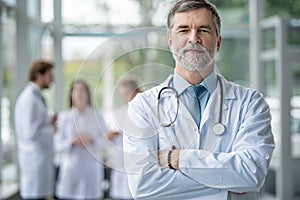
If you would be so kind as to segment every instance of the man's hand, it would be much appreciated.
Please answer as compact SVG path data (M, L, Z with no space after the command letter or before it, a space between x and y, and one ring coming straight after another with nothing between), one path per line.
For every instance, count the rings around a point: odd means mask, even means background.
M168 156L169 150L161 150L163 151L159 151L158 156L158 161L160 166L167 168L169 168L168 163ZM173 149L175 150L171 150L170 162L173 168L177 170L179 169L179 154L180 150L178 149Z
M120 132L116 131L108 131L106 134L107 139L110 141L111 141L119 135L120 135Z
M56 113L52 115L54 116L51 117L51 123L53 127L55 132L54 133L58 132L57 131L57 124L56 123L58 118L58 114Z

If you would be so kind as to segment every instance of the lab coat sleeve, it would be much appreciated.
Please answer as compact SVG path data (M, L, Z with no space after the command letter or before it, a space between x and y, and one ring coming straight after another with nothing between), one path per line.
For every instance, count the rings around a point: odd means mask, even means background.
M97 126L97 130L96 134L93 135L93 138L95 142L95 145L101 150L105 150L108 146L108 140L106 136L106 134L108 131L108 129L104 119L101 114L97 111L96 114Z
M254 191L259 191L262 184L267 173L270 161L274 147L275 147L270 125L271 117L269 107L259 93L255 92L252 96L244 110L239 112L246 112L239 116L240 124L237 130L230 128L232 125L227 125L228 130L226 134L235 134L230 144L225 144L233 147L229 152L213 152L202 150L186 149L180 151L179 168L185 175L198 182L207 186L240 193ZM228 123L234 123L229 121Z
M26 140L40 140L45 137L41 136L44 135L48 135L49 133L54 134L54 129L51 124L50 122L50 118L47 114L47 110L39 105L40 104L37 100L35 96L33 96L27 95L27 97L22 99L22 102L20 102L21 106L20 105L20 110L17 110L21 113L16 113L17 115L24 116L22 117L24 118L19 120L22 121L23 126L22 127L23 130L19 130L22 132L21 137L25 139Z
M73 128L69 128L74 126L70 125L70 123L73 123L73 120L71 119L68 120L67 114L66 112L62 112L58 114L57 125L57 131L54 137L54 145L55 151L59 153L64 152L71 150L72 146L72 141L73 137L69 137L73 135L71 132L76 130Z
M162 168L158 163L158 138L155 130L151 127L149 119L144 109L134 104L130 104L128 109L129 117L124 117L127 121L127 125L124 129L123 143L125 168L128 175L130 191L135 199L197 199L206 194L212 194L210 193L220 194L220 190L209 188L187 176L177 169L177 171L167 168Z
M102 156L107 153L105 151L108 146L108 141L105 135L108 130L105 122L101 114L97 111L96 110L94 114L93 112L93 117L96 117L95 120L90 120L95 122L95 124L90 130L90 136L92 137L93 141L94 142L90 144L86 144L86 146L85 146L88 150L89 152L93 153L93 155L100 159L102 159Z

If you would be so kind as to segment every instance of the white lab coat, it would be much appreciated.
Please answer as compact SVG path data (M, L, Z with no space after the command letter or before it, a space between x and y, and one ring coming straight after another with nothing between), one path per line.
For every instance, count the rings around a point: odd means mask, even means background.
M161 88L167 85L168 81L161 85L151 89L142 94L137 95L129 105L129 111L128 126L124 127L125 132L123 141L124 147L125 165L128 173L130 188L135 199L192 199L199 200L216 199L220 200L235 199L248 199L254 200L259 198L258 192L267 173L274 146L274 142L270 124L271 117L269 108L260 93L250 89L246 89L222 79L224 90L224 97L222 122L227 128L222 136L215 135L212 131L213 125L218 121L220 105L220 84L212 93L203 114L199 129L187 109L180 101L178 116L174 126L164 128L159 125L157 118L157 95ZM180 169L176 171L158 166L157 151L170 149L173 144L180 149L179 165ZM166 111L167 116L173 118L176 113L176 101L164 101L170 97L161 100L162 106Z
M133 199L129 189L128 182L127 174L125 168L124 170L123 158L122 149L123 135L120 135L115 138L113 142L116 147L113 147L116 149L113 149L115 154L112 154L114 160L114 164L112 166L110 178L110 191L109 196L114 199Z
M28 198L49 197L53 195L54 189L54 177L53 154L53 142L54 130L51 124L51 120L47 113L47 109L40 96L40 91L36 85L30 82L18 97L15 108L15 126L18 148L18 156L20 172L20 186L21 196L24 198Z
M111 125L111 129L119 131L121 133L115 138L114 138L109 148L109 158L108 158L111 165L110 185L109 196L114 199L133 199L129 189L128 182L127 174L125 168L124 170L123 148L123 135L122 131L118 128L122 127L122 123L126 121L124 121L124 116L126 116L128 106L127 105L115 110L113 110L115 111L109 115L111 115L111 119L109 120Z
M101 151L105 146L105 139L103 134L107 131L104 121L100 114L91 107L88 107L81 113L75 108L70 109L59 113L57 122L58 130L55 136L55 148L58 153L61 153L60 165L56 190L56 196L60 198L69 199L102 199L103 193L101 185L103 180L104 173L103 168L103 161L101 157ZM72 139L79 133L88 133L93 137L94 143L86 146L86 148L77 147L71 145Z

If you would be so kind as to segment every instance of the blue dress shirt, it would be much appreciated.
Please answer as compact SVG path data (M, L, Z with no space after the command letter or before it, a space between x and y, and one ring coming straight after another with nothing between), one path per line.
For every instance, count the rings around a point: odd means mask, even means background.
M193 103L190 102L197 97L194 90L192 85L179 74L175 71L174 74L173 83L173 87L177 90L179 97L181 101L188 109L194 118L199 127L200 122L210 96L216 88L217 86L217 79L216 74L214 71L202 81L199 85L203 86L206 90L203 91L201 95L198 96L198 100L200 105L200 109L198 105L199 104ZM194 117L194 116L198 115L198 117Z

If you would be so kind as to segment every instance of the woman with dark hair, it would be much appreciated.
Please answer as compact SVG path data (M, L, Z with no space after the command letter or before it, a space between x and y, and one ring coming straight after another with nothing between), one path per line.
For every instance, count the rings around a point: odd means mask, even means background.
M77 80L72 83L70 90L69 109L58 114L57 128L58 132L55 139L55 149L61 154L60 167L56 189L56 196L60 199L101 199L103 196L103 192L101 189L101 183L103 179L103 165L101 161L100 154L105 145L105 134L107 131L106 125L100 113L92 106L90 92L87 83L81 80Z

